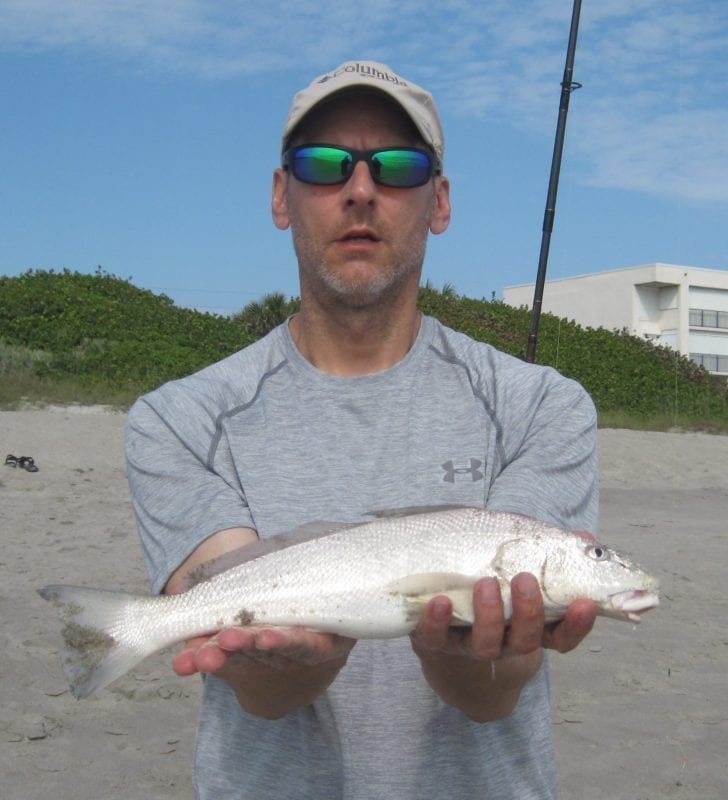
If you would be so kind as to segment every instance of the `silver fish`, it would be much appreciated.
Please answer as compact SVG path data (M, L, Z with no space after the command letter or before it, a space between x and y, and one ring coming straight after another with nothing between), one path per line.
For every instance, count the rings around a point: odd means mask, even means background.
M40 589L41 596L58 607L65 626L62 632L65 646L62 656L64 672L74 694L81 698L115 680L148 656L175 643L235 625L297 626L359 638L392 638L406 635L415 627L427 602L436 595L449 595L454 606L455 624L468 625L473 621L472 589L479 577L494 576L499 580L507 617L511 617L510 580L520 572L531 572L539 580L548 621L560 619L574 598L590 598L597 603L599 614L638 622L640 613L658 605L658 582L621 555L600 544L522 515L475 508L413 509L381 515L367 523L303 530L259 541L241 549L231 557L223 557L202 570L194 587L171 596L139 596L87 588L53 585Z

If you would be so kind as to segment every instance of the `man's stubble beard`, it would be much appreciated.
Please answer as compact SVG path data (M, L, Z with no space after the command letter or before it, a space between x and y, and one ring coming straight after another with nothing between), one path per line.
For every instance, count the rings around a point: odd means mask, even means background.
M395 256L392 261L381 266L375 274L363 279L352 278L331 268L315 247L311 247L305 236L295 236L294 245L299 264L302 295L313 294L322 303L352 310L361 310L397 299L402 289L413 277L419 283L425 253L426 239L407 248L402 248L403 252Z

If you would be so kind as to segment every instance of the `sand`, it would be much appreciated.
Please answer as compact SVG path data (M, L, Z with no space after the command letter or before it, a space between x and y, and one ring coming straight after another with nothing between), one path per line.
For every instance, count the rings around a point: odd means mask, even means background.
M37 596L35 588L56 581L146 592L147 584L125 480L122 444L124 414L101 408L72 407L0 412L0 461L9 453L32 456L39 467L37 474L0 465L0 622L2 633L0 697L0 796L6 800L76 800L192 798L190 771L200 679L179 679L170 671L168 654L157 655L104 691L85 700L75 700L67 689L58 665L59 631L52 609ZM725 800L728 796L728 614L726 594L728 483L728 437L688 433L653 433L607 430L600 432L602 491L600 538L629 552L663 581L663 604L636 626L603 618L580 648L568 655L551 655L556 746L562 800Z

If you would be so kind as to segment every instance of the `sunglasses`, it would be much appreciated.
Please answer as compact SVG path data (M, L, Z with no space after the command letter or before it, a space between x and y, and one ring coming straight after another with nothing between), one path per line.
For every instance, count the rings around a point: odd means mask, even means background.
M372 179L376 184L394 188L414 188L426 184L434 174L440 174L441 166L426 150L408 147L391 147L366 150L356 150L328 144L309 144L290 148L283 153L282 166L302 182L315 185L335 185L345 183L351 176L357 163L364 160L368 165Z

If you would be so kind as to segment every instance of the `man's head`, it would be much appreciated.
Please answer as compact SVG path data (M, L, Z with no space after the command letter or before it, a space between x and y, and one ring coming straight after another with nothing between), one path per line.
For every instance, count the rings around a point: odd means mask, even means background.
M291 227L300 271L302 304L316 302L321 308L336 305L358 309L405 297L415 303L428 232L440 233L448 226L450 209L447 179L440 175L440 158L443 150L441 126L430 95L407 82L382 65L355 61L318 80L297 95L283 131L283 167L275 171L272 203L274 222L281 229Z

